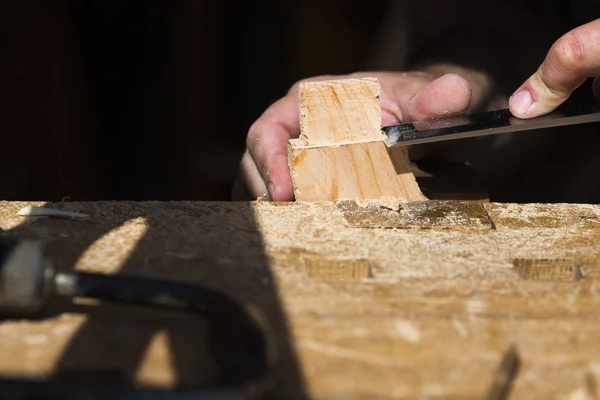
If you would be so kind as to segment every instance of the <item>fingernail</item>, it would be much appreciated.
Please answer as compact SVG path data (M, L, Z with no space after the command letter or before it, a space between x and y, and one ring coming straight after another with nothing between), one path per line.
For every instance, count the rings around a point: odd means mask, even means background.
M274 199L276 194L276 187L273 183L269 183L268 186L268 190L270 199Z
M530 92L527 90L521 90L511 96L509 100L509 105L512 111L520 115L525 115L530 107L532 102L532 98Z

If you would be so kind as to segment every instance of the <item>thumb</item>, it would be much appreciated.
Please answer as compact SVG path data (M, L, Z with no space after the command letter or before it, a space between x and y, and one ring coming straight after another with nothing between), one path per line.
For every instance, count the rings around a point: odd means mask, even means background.
M583 84L588 78L600 75L600 19L581 26L569 32L557 40L550 49L545 59L538 69L511 97L509 101L509 107L514 116L520 118L531 118L546 114L554 110L568 98L574 90Z

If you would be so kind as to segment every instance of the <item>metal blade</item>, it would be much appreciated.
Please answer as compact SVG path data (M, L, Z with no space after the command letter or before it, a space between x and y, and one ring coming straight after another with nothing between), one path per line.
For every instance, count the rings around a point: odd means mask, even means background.
M529 131L538 129L595 122L600 121L600 102L594 102L587 105L574 107L565 105L561 106L551 113L540 117L529 119L520 119L513 116L508 109L490 111L474 114L445 117L392 126L384 127L385 143L389 147L413 145L482 136L523 131Z

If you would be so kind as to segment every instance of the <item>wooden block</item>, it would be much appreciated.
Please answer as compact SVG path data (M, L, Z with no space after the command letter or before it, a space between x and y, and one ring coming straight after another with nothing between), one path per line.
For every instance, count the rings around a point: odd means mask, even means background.
M334 200L343 199L358 199L362 200L377 199L384 197L395 197L407 200L425 200L412 173L409 172L405 152L398 152L393 155L389 153L382 140L366 142L346 144L338 146L328 146L308 147L291 145L290 150L292 178L294 183L294 191L297 200L304 201Z
M380 93L380 86L377 78L336 80L300 83L300 120L301 134L299 140L304 145L326 145L336 143L381 139L381 112L378 97Z
M377 78L365 78L302 83L300 87L300 117L301 137L289 141L288 157L295 197L298 201L323 201L345 199L370 200L384 198L393 198L410 201L426 200L415 180L405 148L389 149L385 146L381 129L381 111L379 103L379 83Z

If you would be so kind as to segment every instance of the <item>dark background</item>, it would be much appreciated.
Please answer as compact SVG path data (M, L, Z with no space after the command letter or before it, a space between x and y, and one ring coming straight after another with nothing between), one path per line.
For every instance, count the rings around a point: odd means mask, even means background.
M320 74L339 74L371 69L375 60L382 66L398 65L401 43L377 43L388 6L408 3L398 0L355 0L253 1L227 2L198 0L4 0L0 6L0 132L0 199L58 201L66 197L74 201L97 200L228 200L244 148L248 128L272 102L283 96L291 85L299 79ZM535 0L497 3L468 0L454 2L423 0L411 2L414 33L421 40L413 51L427 59L427 52L461 62L470 59L489 60L481 66L498 72L497 76L511 90L536 69L553 40L573 26L574 16L582 23L600 16L597 0L547 2ZM507 176L509 167L518 164L500 154L498 169L503 176L489 181L496 201L600 201L600 188L595 170L600 167L600 143L594 130L582 145L570 140L566 151L564 137L547 135L542 139L549 151L517 145L520 158L534 161ZM510 15L532 3L545 24L519 23ZM463 26L452 21L463 19L482 31L457 30L456 35L440 34L432 27L456 29ZM556 176L569 184L573 175L582 182L581 188L556 188ZM510 63L521 67L518 74L496 60L513 56ZM447 43L466 42L460 51ZM387 22L391 32L402 25ZM591 177L595 188L581 177ZM524 39L536 40L536 46L529 45ZM563 156L571 153L575 163Z
M7 200L60 200L67 196L74 201L109 199L148 200L229 200L231 187L245 146L245 139L249 126L273 102L283 95L296 80L321 73L345 73L364 68L371 39L385 10L385 1L254 1L228 2L193 0L36 0L9 0L2 3L0 77L2 103L0 177L0 198Z

